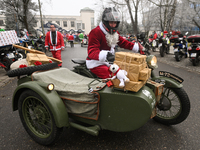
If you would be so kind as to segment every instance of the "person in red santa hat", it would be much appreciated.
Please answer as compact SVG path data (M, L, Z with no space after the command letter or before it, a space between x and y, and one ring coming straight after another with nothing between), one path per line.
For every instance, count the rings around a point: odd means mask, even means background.
M50 30L51 31L47 32L45 40L45 46L48 51L48 47L50 46L50 50L54 58L61 60L62 60L61 57L61 50L64 50L64 44L63 37L61 33L57 31L56 30L55 26L53 25L54 24L50 25ZM62 64L61 62L60 64L57 65L60 66L61 68Z
M110 8L105 8L105 9L102 16L102 22L95 28L89 33L88 55L86 62L87 68L91 70L91 72L95 74L100 78L104 79L112 77L112 73L109 69L110 65L108 61L114 61L115 46L117 45L120 47L131 50L136 53L141 52L139 53L144 54L143 50L143 46L139 43L135 42L136 43L129 42L119 35L119 33L117 30L119 26L120 20L120 15L118 11L113 7L114 8L108 7Z

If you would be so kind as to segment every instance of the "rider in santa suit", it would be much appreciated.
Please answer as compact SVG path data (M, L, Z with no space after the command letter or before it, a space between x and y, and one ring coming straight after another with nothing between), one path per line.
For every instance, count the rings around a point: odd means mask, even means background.
M50 46L50 50L52 53L53 57L57 59L62 60L61 57L61 50L64 50L64 44L63 37L61 33L57 31L56 30L54 25L51 25L50 28L51 31L47 32L45 40L45 46L48 51L48 47ZM57 65L61 67L62 65L62 64L61 62L60 64Z
M118 46L123 48L128 49L136 53L139 53L144 54L143 49L144 49L140 43L133 43L126 40L120 36L118 31L117 30L119 26L120 20L120 16L117 10L113 7L114 8L108 7L110 8L105 8L105 9L102 16L102 22L95 28L90 32L89 37L88 52L88 56L86 62L87 68L89 69L95 74L99 77L103 79L111 77L112 73L109 69L110 63L109 65L108 61L114 61L115 45L119 45Z

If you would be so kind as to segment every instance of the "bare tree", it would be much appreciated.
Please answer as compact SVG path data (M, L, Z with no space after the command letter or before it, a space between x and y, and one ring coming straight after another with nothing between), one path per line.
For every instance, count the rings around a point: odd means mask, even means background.
M16 17L16 19L19 20L19 24L23 24L21 26L25 27L28 31L33 30L33 27L36 22L35 17L34 11L35 13L38 9L38 6L33 2L30 0L0 0L0 2L4 4L4 6L3 10L5 11L6 21L6 27L10 29L13 29L13 25L11 24L15 24L16 21L12 19Z

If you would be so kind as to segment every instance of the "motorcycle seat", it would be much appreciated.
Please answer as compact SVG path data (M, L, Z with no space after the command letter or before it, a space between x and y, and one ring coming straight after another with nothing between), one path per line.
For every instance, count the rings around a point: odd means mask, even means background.
M72 62L76 64L80 64L81 65L86 64L86 60L82 59L71 59Z

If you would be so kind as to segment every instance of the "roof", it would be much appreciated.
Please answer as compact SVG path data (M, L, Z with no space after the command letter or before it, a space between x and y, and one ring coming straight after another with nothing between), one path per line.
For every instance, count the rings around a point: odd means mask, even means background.
M81 8L80 12L84 11L85 12L93 12L95 11L89 8L90 7L86 7L82 9Z

